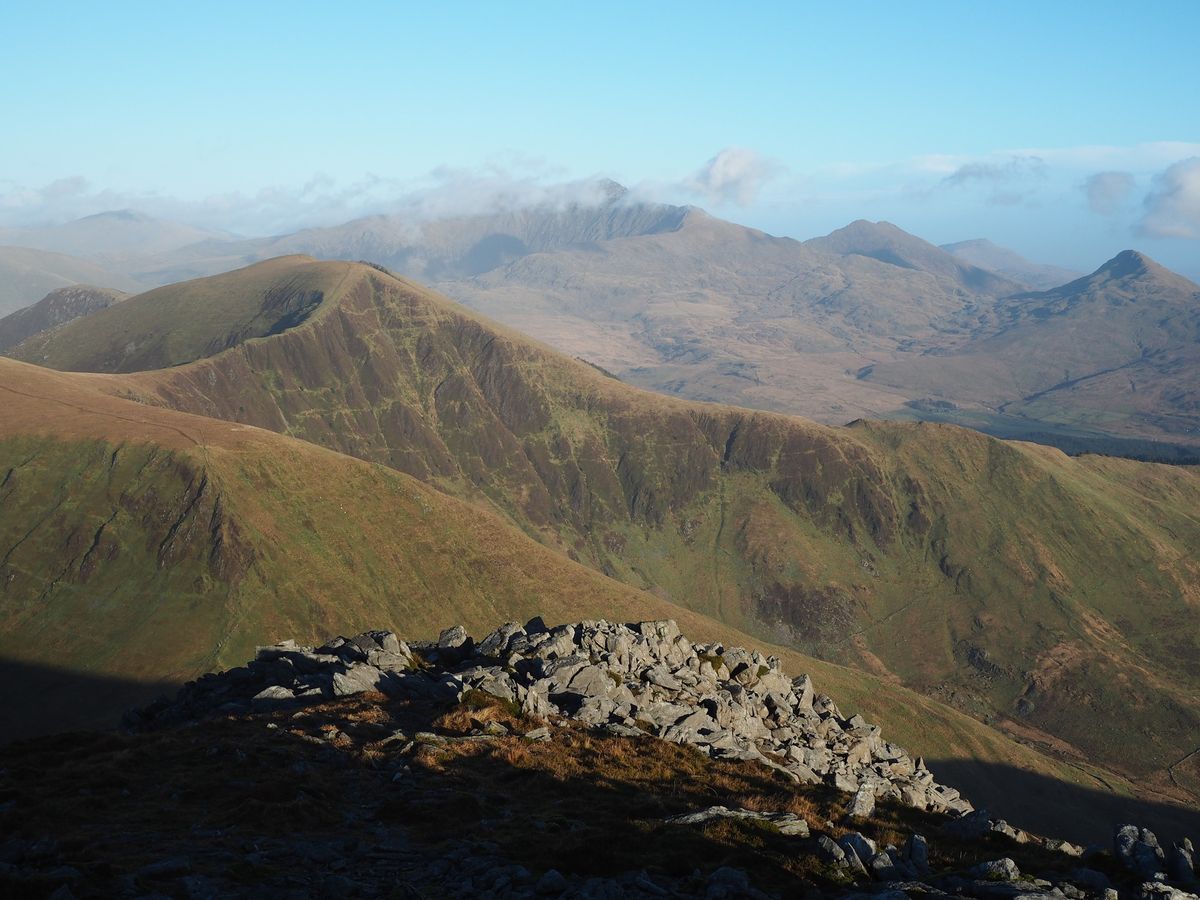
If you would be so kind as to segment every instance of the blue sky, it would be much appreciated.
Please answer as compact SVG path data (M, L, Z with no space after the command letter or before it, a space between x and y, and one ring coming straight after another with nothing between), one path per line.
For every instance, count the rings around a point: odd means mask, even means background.
M761 3L748 10L705 3L576 4L216 3L10 4L4 15L0 78L0 224L60 219L120 204L246 232L281 230L387 208L412 190L466 195L512 182L511 195L604 174L657 198L696 203L734 220L799 237L822 233L859 217L888 219L935 242L988 235L1036 259L1089 269L1126 246L1140 247L1175 268L1200 277L1200 160L1200 24L1200 2L876 3L841 4Z

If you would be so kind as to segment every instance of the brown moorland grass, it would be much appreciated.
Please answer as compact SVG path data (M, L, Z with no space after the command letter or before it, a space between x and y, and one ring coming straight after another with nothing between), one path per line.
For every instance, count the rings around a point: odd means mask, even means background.
M653 739L621 737L553 724L551 741L530 742L519 731L542 723L515 715L507 704L475 695L453 709L414 705L367 694L300 709L205 721L201 725L133 735L81 733L44 738L0 749L0 823L13 838L36 840L53 835L57 863L75 867L99 893L131 882L143 890L168 889L168 877L145 867L184 857L188 875L220 878L242 888L279 888L297 877L318 884L333 858L341 860L335 871L369 883L396 884L465 845L484 847L539 874L549 868L587 876L642 870L685 878L698 869L702 878L723 864L744 868L760 887L793 895L806 889L833 890L848 883L844 875L818 862L814 840L789 836L764 823L722 820L695 826L666 824L665 817L715 806L800 814L815 834L842 835L856 829L883 845L899 845L914 831L930 838L932 864L940 871L962 871L984 859L1011 856L1025 872L1063 873L1079 864L1075 859L995 835L982 842L964 842L940 834L944 818L884 803L873 818L850 824L843 819L847 796L828 788L797 785L754 763L710 760L694 749ZM511 736L461 740L481 718L514 726ZM411 740L422 731L441 736Z

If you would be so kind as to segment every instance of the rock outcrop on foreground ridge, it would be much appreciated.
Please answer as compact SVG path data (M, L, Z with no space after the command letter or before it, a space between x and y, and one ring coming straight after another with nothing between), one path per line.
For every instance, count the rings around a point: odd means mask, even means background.
M137 717L147 723L191 719L215 710L232 713L287 703L349 695L373 689L394 696L413 695L455 701L472 688L521 705L522 712L539 717L559 716L638 735L647 732L668 741L697 746L715 758L756 760L804 783L826 783L854 795L859 815L870 815L876 799L888 798L921 809L963 816L974 807L953 788L937 783L922 761L883 739L880 728L857 715L845 718L830 697L816 693L808 675L787 678L775 657L719 644L692 644L671 620L628 625L598 621L547 627L538 619L525 626L509 622L476 644L460 625L443 632L438 642L406 644L390 632L369 632L353 638L339 638L315 650L287 642L262 649L246 667L204 677L186 687L175 701L148 708Z
M1028 898L1197 900L1193 845L1188 840L1165 849L1148 829L1119 824L1111 848L1085 847L1026 833L977 809L859 716L844 716L830 697L817 693L807 675L787 677L776 658L741 648L691 643L670 620L627 624L592 621L549 627L537 618L523 626L510 622L476 642L459 626L445 630L436 642L405 642L389 631L369 632L309 649L290 641L262 648L248 665L200 678L177 695L130 714L125 724L134 732L183 733L206 718L253 724L266 718L268 733L284 735L283 722L307 721L306 709L336 706L381 693L410 710L504 709L509 725L484 716L456 736L424 731L377 734L362 745L372 767L383 762L392 786L422 785L432 798L444 791L428 778L443 770L438 753L503 741L579 753L583 734L604 734L612 753L624 737L659 746L647 736L696 748L725 766L762 767L767 780L790 779L798 793L808 784L828 798L845 794L817 818L789 809L737 808L710 803L663 817L658 828L759 827L791 843L788 855L810 859L805 889L764 892L754 885L761 872L722 865L709 874L625 871L599 876L530 871L485 843L462 847L454 861L401 853L406 888L420 883L432 896L565 897L677 896L711 898L797 896ZM325 878L337 896L382 896L369 881L381 875L374 849L363 867ZM327 754L347 736L326 721L322 738L300 735ZM188 896L217 897L228 887L193 878L213 889ZM656 851L648 847L642 865L652 862ZM604 840L627 838L607 830Z

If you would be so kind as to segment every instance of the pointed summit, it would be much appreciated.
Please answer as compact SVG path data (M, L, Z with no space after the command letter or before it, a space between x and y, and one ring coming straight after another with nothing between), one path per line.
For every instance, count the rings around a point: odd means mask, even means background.
M1097 269L1094 275L1105 274L1112 278L1119 278L1146 275L1163 268L1153 260L1139 251L1129 249L1121 252Z
M868 257L893 266L924 272L952 279L968 291L995 296L1002 296L1020 291L1023 285L959 259L948 252L886 221L872 222L860 219L825 236L806 241L804 245L816 251L839 256L857 256Z
M1049 295L1064 296L1088 293L1104 290L1136 291L1139 296L1149 296L1146 292L1152 290L1157 296L1160 291L1183 296L1192 296L1197 290L1197 285L1181 275L1168 269L1139 251L1128 249L1119 253L1089 274L1045 293Z
M602 178L597 183L601 194L604 198L605 204L614 204L619 202L626 198L630 191L623 185L612 179L606 178Z

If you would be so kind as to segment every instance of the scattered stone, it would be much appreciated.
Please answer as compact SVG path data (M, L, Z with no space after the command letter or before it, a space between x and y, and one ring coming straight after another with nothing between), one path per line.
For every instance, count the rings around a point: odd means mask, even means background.
M817 837L817 854L822 861L839 867L847 866L845 850L829 836L822 834Z
M1007 857L996 860L984 862L972 868L971 873L977 877L988 880L1001 881L1017 881L1021 874L1019 868L1012 859Z
M1198 895L1173 887L1163 882L1151 880L1141 884L1134 893L1134 897L1138 900L1200 900Z
M556 869L550 869L541 876L534 888L538 896L558 896L568 889L567 879Z
M669 824L688 825L697 825L720 818L730 818L762 821L776 825L782 834L807 838L810 833L807 822L801 817L789 812L763 812L739 809L732 810L722 806L713 806L701 811L673 816L663 820Z
M1098 892L1102 892L1108 889L1111 885L1107 876L1103 873L1093 869L1083 867L1072 870L1067 877L1072 884Z
M855 832L843 836L837 841L846 851L855 853L861 861L866 862L873 858L878 851L875 843L859 833Z
M279 685L272 685L265 688L251 699L257 703L262 703L265 705L275 702L286 702L295 700L295 694L287 688Z
M191 861L186 857L171 857L147 865L138 870L138 875L147 878L168 878L188 874L191 870Z
M874 789L868 784L864 783L858 787L848 807L847 814L850 819L862 819L869 818L874 814L876 801Z
M708 878L706 890L704 896L706 900L735 900L764 898L768 896L753 888L748 875L742 870L726 866L722 866L714 871Z
M919 875L929 874L930 869L928 858L929 851L927 839L920 835L915 833L908 836L903 850L904 858L912 864Z

